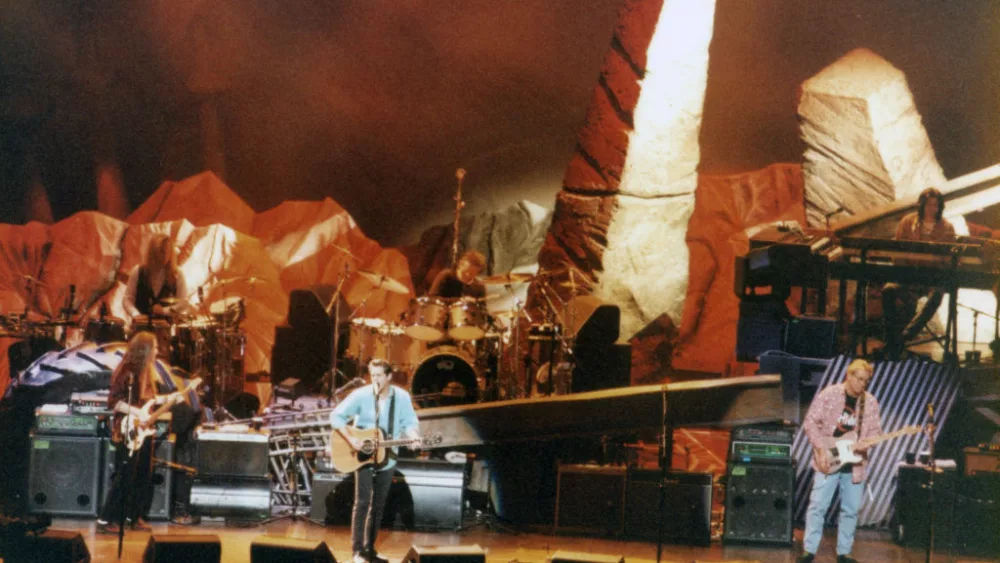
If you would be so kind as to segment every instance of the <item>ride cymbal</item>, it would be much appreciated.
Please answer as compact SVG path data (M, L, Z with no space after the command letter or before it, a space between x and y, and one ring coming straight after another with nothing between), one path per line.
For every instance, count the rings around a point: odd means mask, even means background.
M379 273L363 270L358 270L357 274L379 288L390 292L404 295L408 295L410 291L404 284L392 278Z

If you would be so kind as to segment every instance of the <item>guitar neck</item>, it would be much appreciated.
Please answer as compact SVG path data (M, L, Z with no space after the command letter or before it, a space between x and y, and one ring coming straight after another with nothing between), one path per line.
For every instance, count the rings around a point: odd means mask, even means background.
M893 439L907 434L911 434L919 430L919 427L913 427L911 426L875 437L859 441L859 445L867 447L873 446L879 443Z

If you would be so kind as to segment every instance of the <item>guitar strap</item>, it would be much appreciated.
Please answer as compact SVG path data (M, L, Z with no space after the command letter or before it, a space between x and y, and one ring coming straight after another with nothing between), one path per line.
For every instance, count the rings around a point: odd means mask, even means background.
M390 386L389 418L388 427L385 434L387 440L391 440L394 439L394 426L395 392ZM397 458L396 454L393 450L393 448L388 448L386 454L387 454L384 462L378 466L379 469L383 468L389 461ZM376 396L375 401L379 400ZM375 425L378 426L377 420Z
M862 425L864 417L864 413L865 399L867 392L863 390L861 395L858 399L857 408L857 418L856 431L859 442L862 438Z

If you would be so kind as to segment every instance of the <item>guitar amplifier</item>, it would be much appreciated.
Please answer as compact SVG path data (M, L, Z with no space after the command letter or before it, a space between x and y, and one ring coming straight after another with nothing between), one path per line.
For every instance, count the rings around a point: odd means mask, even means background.
M558 468L555 519L555 529L557 533L564 532L610 536L621 536L624 530L626 481L626 468L621 466L575 465L564 465L560 464Z
M174 470L162 464L154 464L152 476L153 490L153 498L147 515L149 520L165 521L170 519L172 506L173 482L173 474ZM111 481L116 470L116 447L110 439L103 439L104 459L104 466L102 484L100 493L101 507L106 502L110 489ZM162 438L157 438L154 445L153 457L158 460L169 462L174 462L175 437L169 433Z
M31 447L29 456L28 507L30 512L56 515L96 517L99 509L101 468L103 457L103 442L100 438L83 436L40 436L32 435L30 439Z
M100 436L102 428L101 421L98 416L91 414L74 414L64 405L45 405L36 409L36 413L33 430L35 435L93 436Z
M265 430L256 431L242 427L231 429L207 429L203 427L196 431L198 459L197 464L198 475L203 478L222 479L232 478L269 479L269 432Z

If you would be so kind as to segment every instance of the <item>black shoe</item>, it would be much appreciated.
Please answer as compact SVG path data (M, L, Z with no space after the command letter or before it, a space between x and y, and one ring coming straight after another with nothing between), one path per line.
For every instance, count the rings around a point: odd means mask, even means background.
M850 556L851 555L838 555L837 558L837 563L858 563L858 561Z
M142 518L139 518L129 524L133 531L152 532L152 526Z
M372 551L369 556L369 563L389 563L389 560L381 556L376 552Z
M109 522L105 522L97 521L97 532L101 534L111 534L118 535L120 530L120 529L117 523Z
M799 563L812 563L815 557L813 553L804 552L796 561Z
M363 553L359 552L355 552L352 556L350 563L369 563L369 559Z

